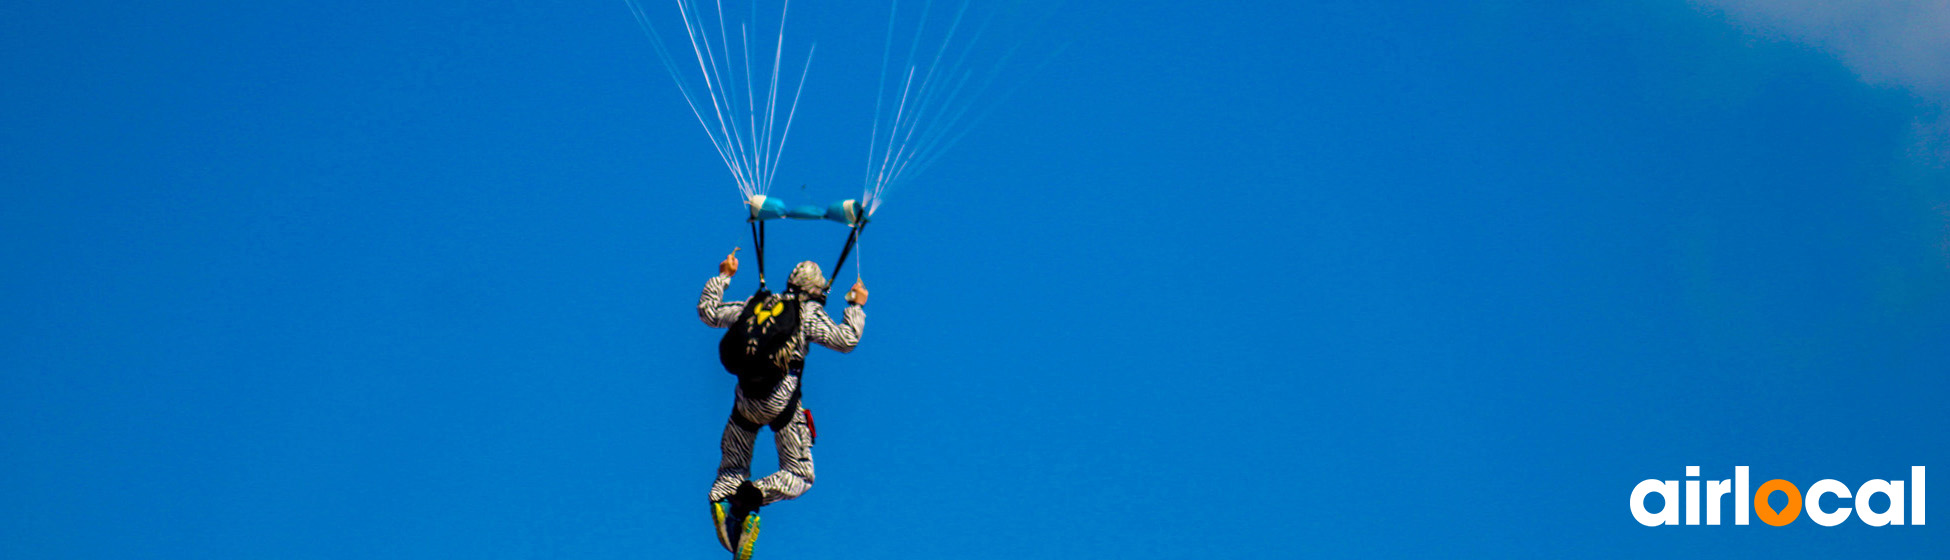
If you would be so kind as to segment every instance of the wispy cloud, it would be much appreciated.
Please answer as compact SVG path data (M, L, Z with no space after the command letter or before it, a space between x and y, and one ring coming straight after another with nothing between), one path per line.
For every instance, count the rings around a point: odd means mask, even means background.
M1950 100L1950 0L1694 0L1698 4L1726 15L1731 21L1757 33L1781 36L1813 44L1835 55L1869 83L1902 87L1936 100Z
M1831 53L1868 83L1905 89L1935 107L1919 117L1913 130L1917 141L1917 155L1940 166L1950 164L1950 0L1692 0L1695 4L1725 16L1729 21L1753 33L1804 42Z
M1891 287L1929 287L1928 293L1943 294L1945 274L1950 274L1950 184L1942 180L1950 175L1950 0L1689 0L1696 5L1720 15L1749 33L1807 43L1834 55L1868 84L1905 89L1924 103L1909 132L1914 143L1907 159L1912 165L1903 167L1903 182L1915 187L1916 196L1925 208L1919 229L1934 239L1942 268L1899 274L1886 283Z

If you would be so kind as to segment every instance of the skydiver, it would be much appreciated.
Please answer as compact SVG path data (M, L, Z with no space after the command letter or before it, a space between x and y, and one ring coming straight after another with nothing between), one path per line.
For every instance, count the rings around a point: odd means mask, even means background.
M843 323L835 324L823 310L829 283L818 265L808 260L797 265L790 276L785 295L799 302L798 324L785 348L791 357L782 378L754 379L762 376L741 375L734 393L734 405L721 439L722 460L708 497L720 542L740 560L749 560L758 530L758 511L761 506L801 496L815 482L811 449L814 437L812 419L800 399L800 376L809 340L845 354L857 346L864 326L864 309L869 293L858 280L844 298L851 305L843 311ZM745 313L747 302L723 302L722 297L739 265L735 251L719 264L719 274L706 282L697 308L701 321L714 328L734 328ZM778 471L753 483L750 479L750 462L758 429L765 425L772 428L779 462ZM756 309L762 320L766 310Z

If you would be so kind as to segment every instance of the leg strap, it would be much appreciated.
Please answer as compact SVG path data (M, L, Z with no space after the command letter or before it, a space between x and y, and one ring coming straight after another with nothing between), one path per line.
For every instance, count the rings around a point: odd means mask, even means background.
M796 386L795 390L787 402L780 415L774 419L770 425L775 434L787 428L799 414L799 406L801 399L801 393L800 388Z

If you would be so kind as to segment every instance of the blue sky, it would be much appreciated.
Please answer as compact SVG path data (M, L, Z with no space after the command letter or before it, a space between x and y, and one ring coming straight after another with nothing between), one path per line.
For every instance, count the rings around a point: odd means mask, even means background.
M871 320L857 353L812 355L806 397L821 426L817 486L802 499L767 509L759 556L800 558L1319 557L1908 557L1950 545L1939 526L1640 527L1625 503L1637 481L1751 466L1758 481L1906 479L1910 465L1944 466L1950 318L1950 98L1939 44L1914 29L1945 14L1923 3L1846 13L1807 1L1539 5L1511 2L1178 6L1069 1L1025 35L1009 98L918 181L894 192L861 247ZM698 289L730 247L750 245L731 182L622 2L565 3L16 5L0 8L0 260L0 401L0 556L13 558L718 557L703 508L732 387L692 309ZM805 4L793 16L819 50L779 177L787 196L829 200L857 193L885 12ZM776 227L771 265L834 258L844 231L827 223Z

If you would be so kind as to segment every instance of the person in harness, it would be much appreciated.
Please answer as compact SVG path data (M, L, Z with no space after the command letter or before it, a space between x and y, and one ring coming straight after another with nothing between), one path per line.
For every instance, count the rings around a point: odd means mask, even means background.
M844 298L851 305L844 310L842 323L835 324L824 311L828 282L817 264L808 260L795 266L784 293L773 294L763 289L746 301L723 302L723 293L739 268L735 250L719 266L719 274L706 282L698 306L699 317L710 327L729 329L720 346L720 356L727 369L738 376L732 410L721 440L722 459L709 494L712 515L721 544L740 560L749 560L758 530L758 508L802 495L815 482L811 449L815 437L812 420L801 399L801 373L810 341L845 354L854 350L860 339L865 320L863 307L869 293L858 280ZM750 480L750 462L758 429L767 426L772 427L779 464L778 471L757 481Z

